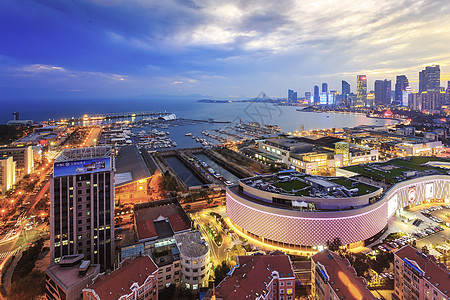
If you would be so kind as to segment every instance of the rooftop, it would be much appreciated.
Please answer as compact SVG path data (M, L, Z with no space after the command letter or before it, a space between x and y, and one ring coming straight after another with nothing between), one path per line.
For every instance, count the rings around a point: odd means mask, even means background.
M280 278L291 278L295 281L295 277L289 256L285 255L277 250L270 255L237 256L237 264L228 275L216 288L216 295L225 300L232 299L255 299L262 295L266 294L268 291L266 287L271 281L273 277L271 272L277 271Z
M371 292L367 289L365 279L357 276L356 272L347 259L342 258L337 254L328 250L324 250L312 256L312 260L317 264L318 262L325 269L326 279L326 283L330 284L333 290L338 296L341 299L375 299Z
M56 158L55 163L61 162L72 161L99 158L106 158L111 157L112 153L110 147L87 147L83 148L66 149Z
M121 147L115 161L116 163L116 186L118 186L135 181L146 178L151 177L153 173L148 168L141 153L135 145L129 145L127 146ZM132 175L129 177L125 177L121 174L126 174L129 173Z
M94 290L100 299L109 299L114 300L118 299L122 296L131 293L130 287L136 282L140 287L144 283L148 276L153 275L157 276L158 268L149 256L143 256L133 259L135 260L125 260L120 268L108 275L99 277L94 284L89 287L88 289Z
M175 233L191 229L191 221L177 201L173 199L163 200L134 205L134 212L136 228L139 240L154 239L159 239L172 236Z
M175 238L177 242L177 245L181 253L182 254L187 257L193 257L193 258L202 256L208 253L209 249L208 243L204 239L200 231L191 231L189 232L183 233L175 235Z
M403 260L407 259L411 263L416 267L423 273L425 278L443 293L449 296L450 294L450 273L444 264L438 263L434 257L425 255L416 249L408 245L405 245L394 253L396 256Z

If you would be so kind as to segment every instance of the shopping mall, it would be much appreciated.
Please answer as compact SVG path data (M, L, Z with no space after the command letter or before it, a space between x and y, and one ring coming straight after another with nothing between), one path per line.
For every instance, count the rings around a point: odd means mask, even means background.
M420 203L426 200L440 201L448 203L450 199L450 177L445 170L433 169L399 176L395 184L389 185L362 177L319 177L293 171L285 171L280 173L243 179L227 189L226 210L232 224L242 233L264 243L300 251L315 251L320 250L329 243L339 239L341 244L351 248L367 245L379 238L387 229L388 221L398 209Z

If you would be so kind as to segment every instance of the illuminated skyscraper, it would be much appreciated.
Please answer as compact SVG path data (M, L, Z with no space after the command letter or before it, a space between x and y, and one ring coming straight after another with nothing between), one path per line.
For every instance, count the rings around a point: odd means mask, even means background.
M322 83L322 92L327 93L328 91L328 87L327 83Z
M433 66L427 66L424 71L423 69L419 74L419 92L426 92L430 91L435 92L439 92L440 90L440 69L439 65L435 65Z
M314 86L314 105L319 105L320 103L320 99L319 86L315 85L317 86Z
M65 149L55 161L53 175L51 179L50 196L50 249L51 263L57 263L65 255L84 254L85 258L96 264L100 264L103 269L111 269L114 256L114 166L111 149L107 147L94 147L90 148Z
M447 105L450 104L450 81L448 81L448 84L446 92L446 103Z
M376 80L374 84L375 94L375 106L389 106L391 103L391 82L392 81L384 79L386 80Z
M311 92L305 92L305 101L309 104L313 104L313 100L312 97Z
M357 75L357 98L355 106L358 107L363 107L366 105L367 95L367 79L366 75Z
M350 94L350 84L347 82L343 80L342 81L342 98L344 105L345 106L349 107L350 105L348 98Z
M290 90L289 88L288 93L288 101L292 102L296 102L297 100L297 92L293 91L295 90Z
M397 106L402 105L403 93L403 92L407 91L407 87L409 86L409 82L407 77L404 75L400 75L396 77L395 92L395 96L393 104Z

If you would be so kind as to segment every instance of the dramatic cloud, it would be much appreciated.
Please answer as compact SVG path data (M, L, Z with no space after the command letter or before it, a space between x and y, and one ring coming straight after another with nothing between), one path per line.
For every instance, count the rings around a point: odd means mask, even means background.
M443 81L450 73L450 2L435 0L362 0L358 1L350 0L285 0L281 1L259 0L224 1L220 0L123 0L60 1L46 0L5 0L0 3L0 90L2 97L20 96L24 88L44 88L49 95L55 90L84 91L82 96L112 93L122 97L140 94L208 94L217 97L238 96L255 96L262 90L273 96L284 96L288 87L298 90L300 94L312 90L313 85L327 81L331 89L340 89L340 80L348 80L354 90L357 73L369 75L369 89L373 80L386 78L394 80L396 75L406 74L415 88L419 71L426 65L440 64Z

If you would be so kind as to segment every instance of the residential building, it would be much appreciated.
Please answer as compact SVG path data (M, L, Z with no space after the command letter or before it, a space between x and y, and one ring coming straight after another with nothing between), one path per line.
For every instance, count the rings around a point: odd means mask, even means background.
M450 299L450 280L449 271L444 264L440 263L431 255L427 255L408 245L405 245L394 253L394 280L395 292L392 299Z
M391 103L391 82L392 81L384 79L386 80L376 80L374 84L375 94L375 106L389 106Z
M313 104L314 100L312 97L311 92L305 92L305 102L308 104Z
M16 167L16 178L19 179L26 175L31 173L34 169L34 163L32 146L19 146L15 147L0 147L0 157L7 157L12 156L14 161L16 164L15 169Z
M342 81L342 95L344 106L349 107L350 105L349 101L348 100L351 90L350 84L347 82L343 80Z
M366 75L357 75L357 95L355 107L362 107L366 106L367 96L367 79Z
M312 298L317 300L340 299L376 299L368 289L365 279L357 276L355 269L351 266L349 261L341 257L337 254L326 249L311 257L311 288Z
M54 162L50 188L50 255L52 263L57 263L64 255L83 254L85 258L96 264L100 264L103 270L111 268L114 260L114 164L111 149L107 147L94 147L90 148L65 149Z
M287 100L291 102L296 102L297 100L297 92L293 91L295 90L290 90L289 88L288 92L288 96Z
M446 92L446 102L445 100L446 105L449 105L450 103L450 81L448 81Z
M211 266L210 257L210 251L208 243L204 239L200 231L192 231L175 235L176 242L180 252L182 280L186 288L190 288L195 290L201 287L204 287L208 285L209 277L209 271Z
M248 256L238 256L236 266L232 269L221 283L213 290L208 291L204 299L209 300L215 299L220 300L248 299L251 300L295 300L295 274L289 257L280 251L275 251L268 255L256 254Z
M423 70L419 73L419 92L440 92L440 69L439 65L436 65L432 66L428 66Z
M102 274L95 279L95 283L83 290L83 300L154 300L158 299L158 280L157 276L158 272L158 267L149 256L143 256L130 260L125 260L117 270L109 274Z
M411 110L426 112L435 113L439 112L445 104L445 98L446 94L444 92L440 92L428 91L429 92L414 93L410 93L408 101L408 105Z
M408 78L404 75L399 75L396 77L395 90L395 95L393 104L397 106L399 106L403 104L403 92L407 91L408 86L409 88L409 83Z
M0 192L3 194L13 186L16 181L16 172L15 170L16 166L16 162L14 162L13 158L14 157L11 156L7 157L0 157Z
M89 260L83 260L84 256L83 254L79 254L75 255L70 255L62 257L59 263L51 265L46 269L46 300L81 300L82 298L83 289L89 286L98 275L100 271L100 265L96 264L91 264Z
M314 105L319 105L320 103L320 99L319 86L315 85L314 88Z

